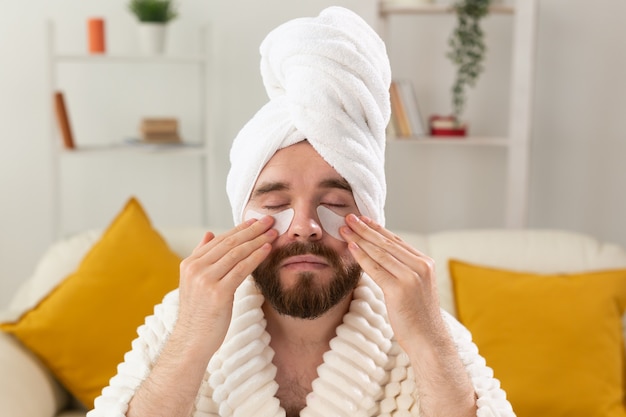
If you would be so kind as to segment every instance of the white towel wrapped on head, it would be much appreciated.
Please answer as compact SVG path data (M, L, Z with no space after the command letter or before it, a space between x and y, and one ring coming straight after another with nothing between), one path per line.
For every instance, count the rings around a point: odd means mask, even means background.
M345 8L331 7L324 10L316 18L300 18L289 21L270 32L261 45L261 72L266 90L270 99L242 129L234 140L230 155L231 167L227 180L227 191L231 204L234 222L239 223L243 218L243 211L259 173L276 151L306 139L313 147L352 187L357 205L361 213L384 225L384 206L386 194L386 184L384 168L385 142L385 131L390 115L389 88L391 80L391 71L384 43L376 33L360 16Z

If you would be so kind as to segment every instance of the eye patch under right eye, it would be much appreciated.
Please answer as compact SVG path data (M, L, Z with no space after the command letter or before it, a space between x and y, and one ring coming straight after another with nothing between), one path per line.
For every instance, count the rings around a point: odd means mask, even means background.
M290 208L271 215L275 221L272 228L278 231L279 235L284 234L288 229L293 219L294 215L294 210ZM267 214L260 213L253 210L248 210L244 216L244 222L252 218L259 220Z

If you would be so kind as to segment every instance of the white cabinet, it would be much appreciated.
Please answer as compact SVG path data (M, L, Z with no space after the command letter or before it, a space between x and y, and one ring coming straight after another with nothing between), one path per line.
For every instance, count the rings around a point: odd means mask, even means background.
M52 156L51 194L56 236L60 236L90 227L104 227L130 194L139 197L155 223L166 225L208 224L209 180L211 169L211 130L208 107L210 87L210 35L205 27L200 28L196 53L181 55L167 54L151 56L130 53L120 54L114 51L97 54L59 52L56 39L54 23L48 22L47 34L50 104L55 91L63 91L76 147L72 150L64 148L54 109L51 104L51 124ZM174 117L178 119L183 145L158 145L133 143L133 139L140 137L139 126L143 117Z
M391 158L388 162L392 171L397 165L410 164L410 153L444 154L452 150L476 161L464 160L456 162L468 165L470 170L479 171L487 166L494 169L486 175L497 182L500 177L498 194L499 220L474 223L470 218L458 220L463 213L456 213L457 221L450 227L525 227L527 219L529 170L529 151L531 131L531 112L535 55L535 34L537 6L537 0L518 0L514 6L504 5L491 5L489 19L496 19L500 16L513 16L510 41L510 58L509 91L502 92L508 96L508 121L503 134L487 135L472 131L470 122L469 136L463 139L428 138L389 139L388 152ZM394 55L398 56L395 48L402 49L401 54L418 53L413 41L391 42L390 33L393 29L394 19L414 19L416 25L427 19L446 19L444 23L451 27L456 18L452 7L438 4L409 6L381 0L379 4L379 32L394 54L390 53L394 70ZM432 184L438 180L431 177L423 179L411 179L405 184L413 187L420 197L413 202L419 206L429 203L428 188L433 189L438 193L437 202L432 204L431 211L446 209L445 189L440 188L451 185L456 180L444 181L442 186ZM464 199L472 204L471 199L493 200L493 193L468 192ZM439 53L444 57L449 46L443 42ZM467 184L467 189L480 189L480 185ZM462 194L464 186L460 185L461 191L450 189L450 193ZM426 232L428 227L418 224L414 227ZM435 229L448 228L444 220ZM439 94L449 97L448 87ZM426 210L418 214L425 218L430 211ZM408 213L401 223L410 222ZM485 158L496 160L483 165ZM478 84L487 82L484 77L478 80ZM458 178L458 184L463 184L464 178ZM424 99L417 90L418 100ZM481 210L478 204L474 210Z

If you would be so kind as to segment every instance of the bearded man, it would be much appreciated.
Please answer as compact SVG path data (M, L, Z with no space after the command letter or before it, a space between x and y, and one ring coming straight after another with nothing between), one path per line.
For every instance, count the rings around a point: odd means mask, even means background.
M384 416L509 417L515 414L465 328L439 306L433 260L384 228L385 177L384 168L385 129L390 117L389 88L391 72L383 40L357 15L346 9L331 6L316 17L291 20L272 31L261 44L261 72L270 99L242 129L233 142L227 188L236 227L222 235L206 234L190 256L181 263L180 288L167 295L139 331L139 335L108 387L104 389L88 417L264 416Z

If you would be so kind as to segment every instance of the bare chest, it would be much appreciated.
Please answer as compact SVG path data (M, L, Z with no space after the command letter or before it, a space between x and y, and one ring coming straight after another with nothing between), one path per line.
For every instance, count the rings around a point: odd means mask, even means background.
M279 387L276 395L286 412L286 417L297 417L306 404L306 397L312 390L312 381L317 378L317 361L286 361L275 358L274 363L277 367L276 381Z

